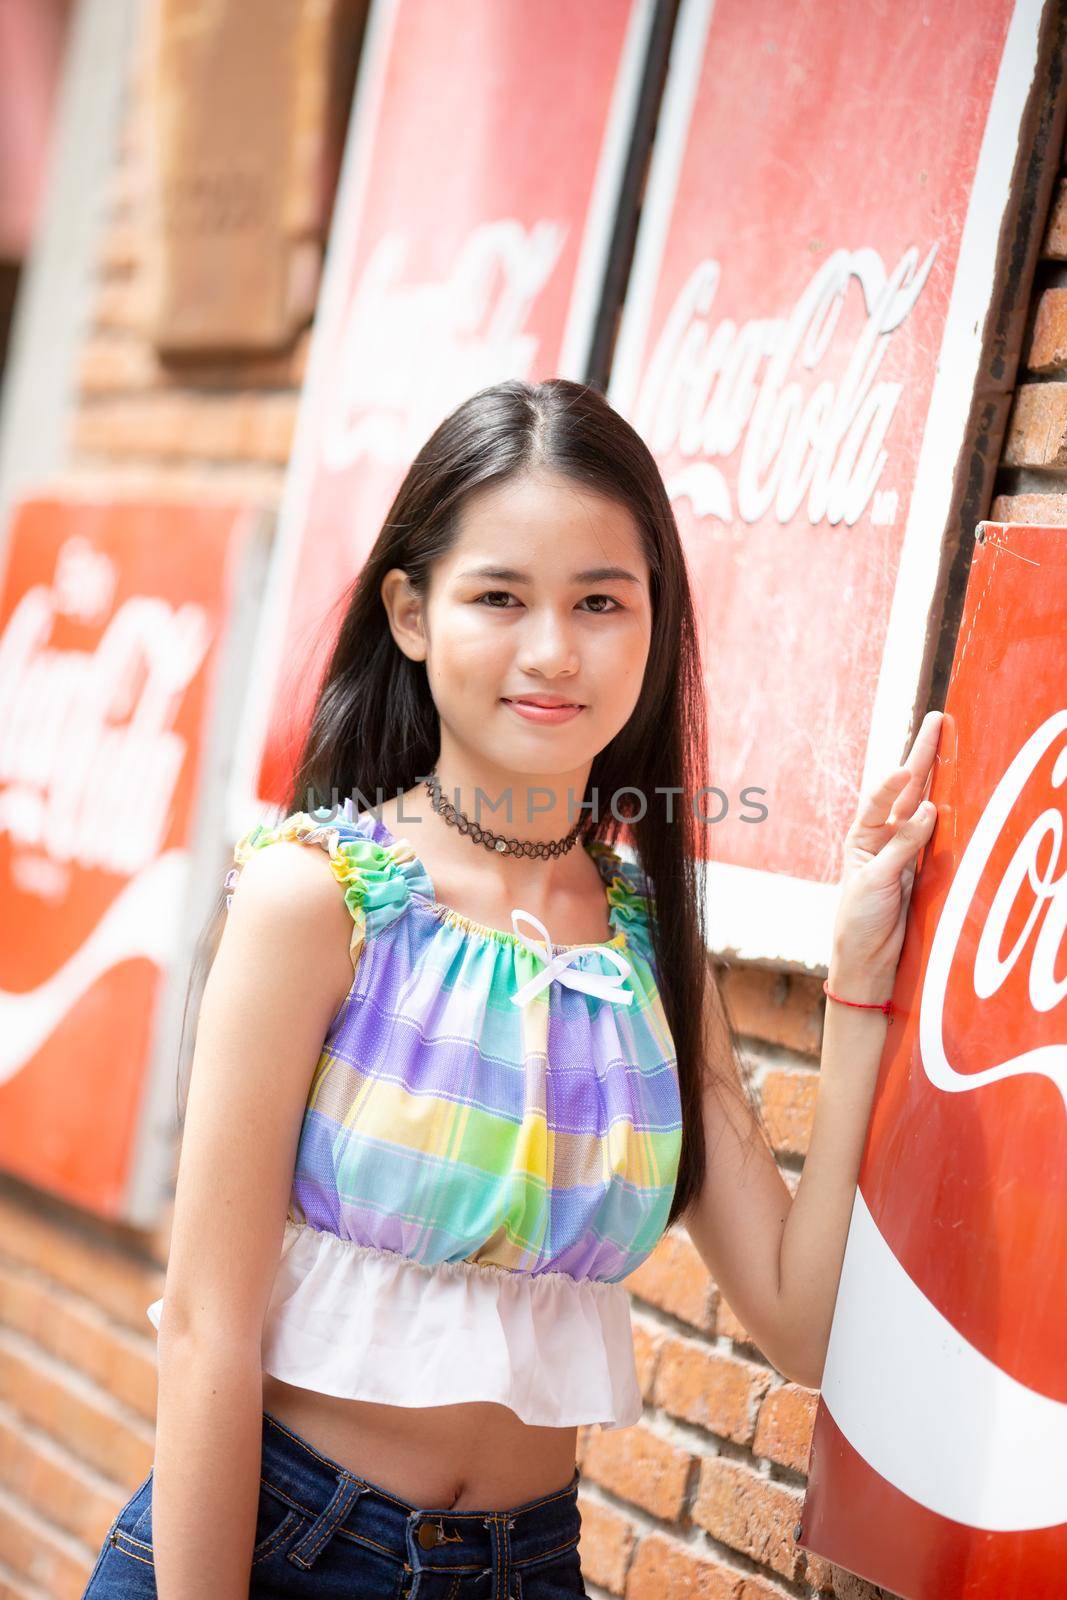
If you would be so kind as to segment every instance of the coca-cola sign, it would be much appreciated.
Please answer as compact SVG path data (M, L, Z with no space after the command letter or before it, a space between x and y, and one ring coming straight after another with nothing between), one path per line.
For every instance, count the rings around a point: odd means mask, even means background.
M849 1232L811 1452L800 1543L911 1600L1022 1600L1062 1594L1067 1564L1067 868L1067 735L1062 643L1067 636L1067 549L1060 529L982 524L975 549L931 792L938 824L915 881L894 997L902 1015L886 1037Z
M236 507L36 500L19 505L11 521L0 601L0 1167L111 1217L152 1216L152 1195L168 1181L170 1123L153 1127L156 1173L141 1173L147 1082L157 1043L172 1105L177 1041L161 1034L161 1000L182 939L189 889L192 839L222 624L228 612L250 519Z
M268 596L264 611L233 800L233 832L283 800L322 664L340 618L333 608L363 563L409 462L442 418L475 391L507 377L587 376L642 79L648 66L656 16L653 0L607 0L585 7L558 0L510 8L503 28L497 0L454 0L437 7L411 0L372 0ZM463 70L456 70L458 40L462 40Z
M862 788L898 762L918 721L942 604L943 547L969 478L974 394L995 390L986 332L997 299L1001 228L1019 201L1012 179L1037 57L1043 7L1001 0L953 0L937 6L872 6L825 0L794 7L740 0L681 0L608 396L648 441L664 474L696 589L715 781L727 801L707 835L709 936L718 951L812 968L828 963L844 836ZM767 819L755 827L738 797L757 788Z

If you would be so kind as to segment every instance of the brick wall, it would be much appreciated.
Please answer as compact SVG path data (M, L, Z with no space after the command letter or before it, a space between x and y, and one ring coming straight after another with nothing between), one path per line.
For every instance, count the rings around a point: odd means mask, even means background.
M5 1177L0 1182L0 1600L80 1597L94 1556L119 1505L146 1475L151 1464L156 1392L154 1349L144 1307L162 1291L166 1233L148 1236L101 1223Z
M817 1395L776 1375L726 1304L684 1232L673 1230L631 1281L638 1362L647 1412L635 1428L614 1434L581 1429L583 1564L591 1594L641 1600L765 1600L829 1593L870 1600L881 1592L796 1548L792 1535L800 1510ZM99 1222L0 1177L0 1600L79 1597L96 1551L117 1508L146 1474L151 1461L155 1399L154 1335L143 1308L161 1292L169 1221L150 1237ZM222 363L161 363L140 326L144 280L146 27L140 53L131 64L127 111L100 260L90 265L97 281L94 316L86 333L67 487L204 495L242 493L270 506L279 501L307 351L306 330L278 357ZM1048 231L993 515L1067 522L1067 188L1061 188ZM815 1106L824 1005L820 982L737 968L724 985L783 1172L794 1190L802 1168Z
M1067 525L1067 169L1061 171L1042 245L1022 351L1016 389L993 504L989 514L994 520Z

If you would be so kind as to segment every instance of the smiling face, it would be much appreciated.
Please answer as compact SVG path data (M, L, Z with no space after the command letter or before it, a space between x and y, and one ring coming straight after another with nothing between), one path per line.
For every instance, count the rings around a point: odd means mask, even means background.
M640 693L651 637L650 574L635 519L623 505L545 469L476 491L463 506L457 541L434 566L424 609L405 601L406 579L397 568L383 582L383 599L390 603L395 637L409 655L426 660L429 685L441 719L441 770L448 780L504 787L513 773L527 780L549 779L565 805L567 784L582 792L592 760L628 722ZM526 699L569 702L569 709L554 712L520 706Z

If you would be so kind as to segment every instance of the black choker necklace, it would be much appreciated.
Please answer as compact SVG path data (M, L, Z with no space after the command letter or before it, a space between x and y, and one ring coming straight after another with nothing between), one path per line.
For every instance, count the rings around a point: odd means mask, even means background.
M443 798L435 768L424 781L434 810L450 824L457 826L460 831L489 850L503 854L543 857L554 857L569 852L583 830L583 818L579 818L568 834L561 839L549 842L523 840L499 835L473 822L463 813Z

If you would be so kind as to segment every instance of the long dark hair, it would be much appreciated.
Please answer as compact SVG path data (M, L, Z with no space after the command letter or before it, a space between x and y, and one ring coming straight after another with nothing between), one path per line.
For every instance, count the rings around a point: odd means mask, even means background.
M600 799L600 817L585 835L614 844L626 826L653 893L652 937L661 996L675 1046L683 1119L680 1166L668 1224L681 1215L700 1192L706 1161L702 1108L704 1089L744 1094L757 1121L760 1113L749 1090L734 1028L709 961L700 873L702 823L693 815L708 779L706 710L693 602L678 528L658 466L643 440L596 388L559 377L535 384L513 378L476 392L442 421L413 459L363 567L338 604L344 611L288 793L285 812L330 810L349 794L375 804L413 788L432 768L439 751L439 721L423 662L411 660L396 646L379 593L389 569L402 568L417 594L426 595L435 562L449 551L458 535L460 513L471 492L530 470L546 470L590 488L628 508L636 523L650 571L652 622L650 648L640 696L628 723L593 760L588 786ZM662 793L674 791L673 821L667 824L658 809ZM710 1035L702 1025L710 1011L716 1022Z

